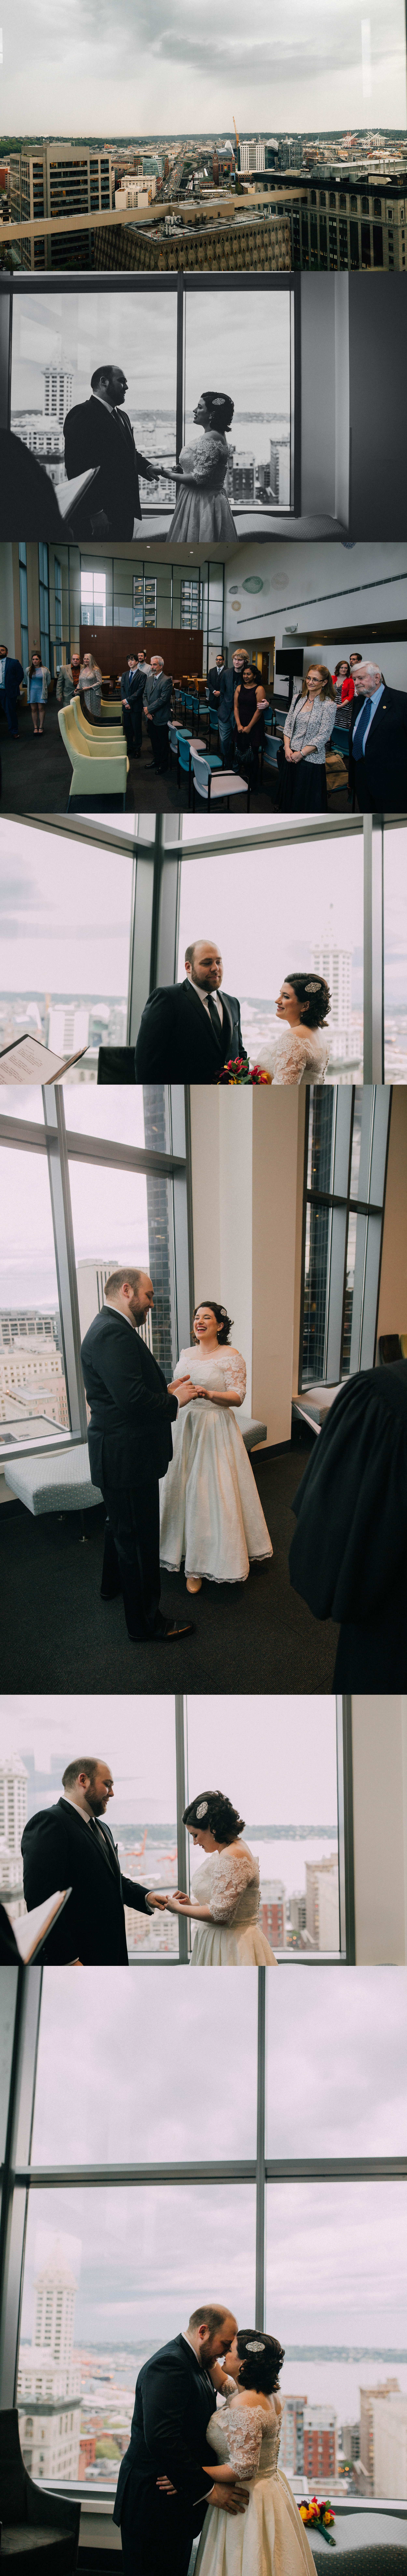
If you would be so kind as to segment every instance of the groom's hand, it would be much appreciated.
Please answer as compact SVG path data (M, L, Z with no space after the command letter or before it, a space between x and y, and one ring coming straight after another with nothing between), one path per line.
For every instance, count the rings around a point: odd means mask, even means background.
M167 1390L170 1394L177 1397L180 1406L184 1405L189 1401L192 1394L195 1393L190 1376L186 1377L173 1382L169 1382Z
M159 2489L163 2492L169 2495L174 2495L178 2492L171 2482L165 2474L158 2476L156 2483Z

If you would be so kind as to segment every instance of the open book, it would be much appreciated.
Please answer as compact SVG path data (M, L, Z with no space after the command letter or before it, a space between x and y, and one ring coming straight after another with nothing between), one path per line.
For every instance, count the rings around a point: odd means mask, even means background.
M86 1045L70 1057L63 1059L51 1052L41 1041L27 1033L0 1051L0 1084L18 1083L25 1085L32 1083L47 1085L63 1078L69 1067L79 1061L87 1051Z
M43 1945L51 1929L61 1914L72 1891L70 1887L63 1892L58 1891L24 1915L13 1918L6 1905L5 1909L11 1923L20 1957L24 1964L28 1964L34 1959L38 1959Z
M58 484L55 488L59 511L62 521L71 520L75 508L95 480L98 468L91 467L85 470L65 483Z

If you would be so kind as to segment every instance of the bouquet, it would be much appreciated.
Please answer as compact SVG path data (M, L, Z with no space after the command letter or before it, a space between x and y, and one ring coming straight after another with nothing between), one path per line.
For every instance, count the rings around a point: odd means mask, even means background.
M270 1082L271 1076L256 1065L250 1069L247 1057L240 1057L229 1061L223 1066L220 1074L214 1078L217 1085L224 1083L239 1085L250 1085Z
M310 2525L321 2534L330 2546L336 2546L335 2537L329 2527L335 2519L329 2500L318 2500L315 2496L299 2504L299 2511L304 2524Z

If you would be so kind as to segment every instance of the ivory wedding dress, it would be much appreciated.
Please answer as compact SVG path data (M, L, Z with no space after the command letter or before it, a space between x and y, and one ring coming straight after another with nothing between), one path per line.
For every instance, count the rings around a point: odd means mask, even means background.
M232 1965L253 1966L277 1964L265 1936L260 1932L258 1923L260 1896L259 1868L257 1860L246 1848L234 1852L227 1848L207 1855L192 1885L192 1895L197 1902L210 1906L213 1922L197 1922L190 1965Z
M297 2505L285 2476L278 2468L280 2422L274 2414L266 2415L260 2406L246 2408L227 2399L226 2405L212 2415L207 2426L206 2440L221 2462L229 2461L250 2490L248 2506L243 2514L233 2516L213 2506L208 2506L196 2558L194 2576L315 2576L314 2560Z
M298 1085L303 1081L310 1083L323 1083L330 1055L330 1045L318 1029L290 1028L286 1023L283 1027L276 1023L275 1036L271 1035L268 1045L261 1041L254 1060L261 1070L270 1074L277 1085Z
M233 1408L193 1398L180 1410L173 1428L173 1459L160 1486L160 1562L170 1571L178 1571L185 1557L185 1573L220 1583L237 1583L247 1580L250 1559L271 1559L273 1551L250 1463ZM208 1355L195 1346L181 1351L172 1382L188 1374L195 1383L226 1391L235 1386L243 1401L246 1388L246 1370L243 1358L225 1345Z

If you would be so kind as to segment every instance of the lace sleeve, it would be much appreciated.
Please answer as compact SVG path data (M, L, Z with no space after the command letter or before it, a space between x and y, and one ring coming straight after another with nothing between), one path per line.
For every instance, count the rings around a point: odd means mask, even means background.
M229 1352L221 1349L220 1355L227 1383L230 1388L235 1387L243 1403L246 1390L246 1367L243 1357L238 1353Z
M277 1086L288 1085L295 1086L300 1084L307 1059L308 1052L307 1043L303 1033L291 1030L288 1045L285 1038L276 1046L274 1058L274 1081Z
M254 2475L259 2466L262 2436L263 2417L261 2408L241 2408L236 2406L229 2410L227 2421L227 2440L231 2463L235 2471L243 2473L247 2476Z
M213 1868L210 1901L211 1917L216 1921L231 1922L243 1888L251 1883L255 1878L255 1864L251 1855L243 1852L230 1854L227 1850L216 1854Z
M210 483L215 468L218 464L219 458L219 439L208 434L195 445L182 450L180 459L185 475L191 474L195 481L201 484Z

